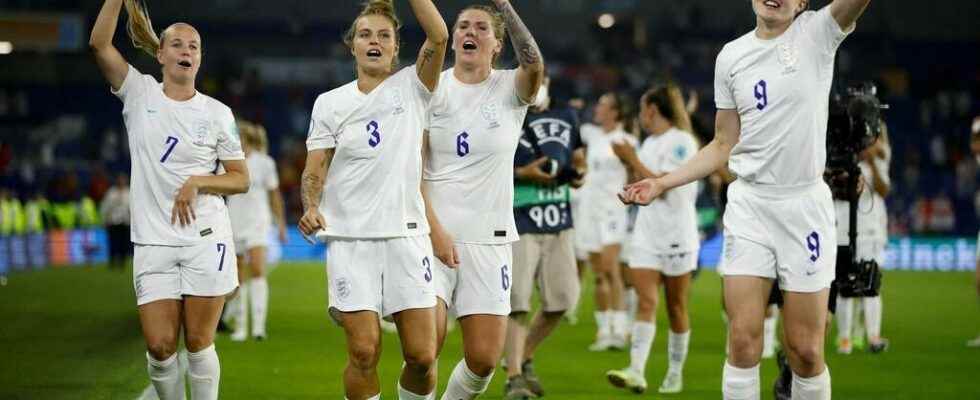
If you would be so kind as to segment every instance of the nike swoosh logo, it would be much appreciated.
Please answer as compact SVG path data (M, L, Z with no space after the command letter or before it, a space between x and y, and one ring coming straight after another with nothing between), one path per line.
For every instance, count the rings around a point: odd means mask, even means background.
M807 271L804 273L808 276L812 276L816 274L818 272L816 271Z
M147 109L147 111L148 113L153 114L157 112L157 110L149 109Z

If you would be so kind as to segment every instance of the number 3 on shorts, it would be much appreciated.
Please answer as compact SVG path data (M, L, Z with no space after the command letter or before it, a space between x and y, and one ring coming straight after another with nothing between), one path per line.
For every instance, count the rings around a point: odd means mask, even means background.
M220 254L219 262L218 271L222 271L226 250L226 245L222 243L218 243L217 246L217 250Z
M424 278L427 282L431 282L432 280L432 274L431 265L430 261L428 257L424 257L422 261L422 264L424 268L425 266Z

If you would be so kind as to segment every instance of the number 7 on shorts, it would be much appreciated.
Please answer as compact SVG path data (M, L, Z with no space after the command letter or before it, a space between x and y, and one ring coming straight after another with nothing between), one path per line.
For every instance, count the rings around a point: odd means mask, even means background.
M218 271L222 271L224 261L227 247L224 243L218 243L217 246L217 250L220 254L219 262Z

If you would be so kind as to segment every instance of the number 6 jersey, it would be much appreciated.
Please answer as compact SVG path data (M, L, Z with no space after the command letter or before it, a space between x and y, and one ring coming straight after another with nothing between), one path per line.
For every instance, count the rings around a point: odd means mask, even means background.
M129 66L129 70L119 90L112 92L123 101L123 115L128 137L132 162L131 193L133 197L130 204L132 219L131 240L136 244L166 246L190 246L215 237L231 236L230 219L222 196L199 193L192 207L197 218L189 225L184 227L170 222L176 193L189 177L214 175L218 169L218 160L244 160L233 114L227 106L216 100L199 92L187 101L176 101L166 96L156 79Z
M437 92L430 111L429 138L429 156L425 168L425 182L433 209L442 224L457 242L476 244L490 244L509 243L518 240L512 206L514 191L513 159L522 131L522 125L528 108L518 97L516 91L516 70L492 70L486 81L476 84L465 84L455 78L453 68L443 72Z
M810 184L822 179L826 156L826 135L830 92L834 70L834 61L837 49L853 26L846 31L842 30L826 6L819 11L803 12L781 36L770 40L761 40L753 31L725 45L717 59L715 77L715 100L718 109L737 110L741 125L740 139L731 152L729 167L739 178L749 183L780 186Z
M307 143L308 151L334 149L335 153L329 167L319 209L326 221L325 231L319 234L326 237L358 238L363 239L404 237L428 234L429 229L425 216L425 209L420 190L421 178L421 148L423 124L431 93L419 79L415 67L407 67L392 75L367 94L360 91L355 81L320 95L315 102Z

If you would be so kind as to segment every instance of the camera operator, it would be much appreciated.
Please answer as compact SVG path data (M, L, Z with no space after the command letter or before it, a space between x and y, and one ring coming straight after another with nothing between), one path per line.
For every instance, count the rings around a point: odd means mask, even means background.
M879 266L883 265L885 248L888 239L887 218L885 199L890 190L889 165L891 158L891 150L888 138L886 125L881 121L881 136L865 150L860 153L859 160L860 178L857 207L857 235L855 260L859 262L872 261ZM861 350L864 346L864 331L859 327L855 327L856 315L863 311L869 349L872 353L879 353L887 349L889 341L880 336L882 313L882 303L878 290L874 290L862 297L853 296L845 290L838 292L836 311L838 334L838 353L850 354L855 346ZM846 198L834 198L837 218L838 246L848 246L849 216L849 203Z

